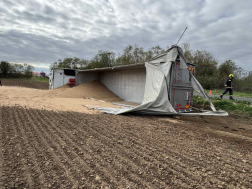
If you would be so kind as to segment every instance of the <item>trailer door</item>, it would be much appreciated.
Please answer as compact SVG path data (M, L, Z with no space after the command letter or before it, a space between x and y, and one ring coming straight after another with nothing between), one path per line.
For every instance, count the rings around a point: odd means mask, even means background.
M57 88L63 86L64 84L64 80L63 75L64 77L64 71L62 70L54 70L54 84L53 88Z
M189 70L186 68L181 69L179 60L177 60L177 61L173 63L172 68L170 84L170 101L174 109L178 112L186 112L191 111L191 108L193 100L193 89L191 85L191 77L189 73Z

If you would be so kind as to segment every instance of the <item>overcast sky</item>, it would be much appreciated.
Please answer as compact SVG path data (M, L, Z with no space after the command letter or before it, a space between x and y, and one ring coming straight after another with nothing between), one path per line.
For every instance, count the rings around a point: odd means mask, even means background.
M48 72L50 63L69 57L74 57L90 59L100 50L106 50L115 52L116 54L121 53L126 46L136 44L147 50L151 47L158 45L164 48L176 43L181 34L187 26L188 28L180 43L190 43L192 50L205 50L215 55L220 62L230 59L234 60L240 66L247 70L252 70L252 0L179 0L161 0L157 1L151 0L37 0L0 0L0 60L5 60L9 62L25 63L29 63L36 67L36 71L43 71Z

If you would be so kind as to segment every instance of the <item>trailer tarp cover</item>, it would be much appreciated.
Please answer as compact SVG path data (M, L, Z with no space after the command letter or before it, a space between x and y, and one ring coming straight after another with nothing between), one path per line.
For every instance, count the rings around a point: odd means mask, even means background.
M107 113L117 114L132 113L148 114L157 115L167 115L178 114L172 106L169 100L168 90L171 71L172 62L175 62L178 57L180 60L180 68L188 69L188 67L181 48L174 44L171 48L164 53L152 58L151 60L145 63L146 71L146 82L145 87L144 98L142 104L136 107L119 109L113 108L98 108ZM209 115L213 115L226 116L229 114L223 111L216 111L216 110L210 99L200 84L190 71L191 77L191 84L194 89L195 90L203 95L205 99L209 101L212 111L201 113L197 114ZM187 114L190 115L190 113L179 113L179 115Z

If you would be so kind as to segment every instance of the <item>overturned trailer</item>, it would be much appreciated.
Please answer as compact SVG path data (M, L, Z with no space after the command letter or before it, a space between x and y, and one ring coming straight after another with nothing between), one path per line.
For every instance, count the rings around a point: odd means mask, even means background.
M49 89L54 89L60 87L69 83L69 79L75 79L76 75L76 73L77 69L63 68L54 68L51 72L49 78Z
M105 86L118 96L124 100L127 101L139 103L141 105L134 107L125 107L121 109L109 108L99 108L108 113L119 114L132 112L133 113L138 113L158 115L169 115L173 114L186 115L204 115L227 116L227 112L221 111L216 111L216 110L210 99L194 76L195 72L195 65L187 63L184 57L182 49L178 46L174 45L164 53L152 58L151 60L143 64L138 64L112 67L86 70L77 70L76 83L78 85L87 82L98 80L102 82ZM201 94L209 101L212 111L204 111L200 113L191 113L193 104L193 92L194 90Z

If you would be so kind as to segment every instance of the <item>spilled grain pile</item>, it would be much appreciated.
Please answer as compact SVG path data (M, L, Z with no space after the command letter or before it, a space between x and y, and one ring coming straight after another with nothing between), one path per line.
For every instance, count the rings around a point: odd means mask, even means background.
M67 98L93 98L99 100L103 100L108 102L117 101L123 101L119 97L112 92L103 84L99 81L91 81L93 82L88 82L72 88L70 88L67 86L63 86L60 88L54 90L53 93L54 97Z
M66 84L57 88L51 90L59 90L72 88L68 85L70 84Z

